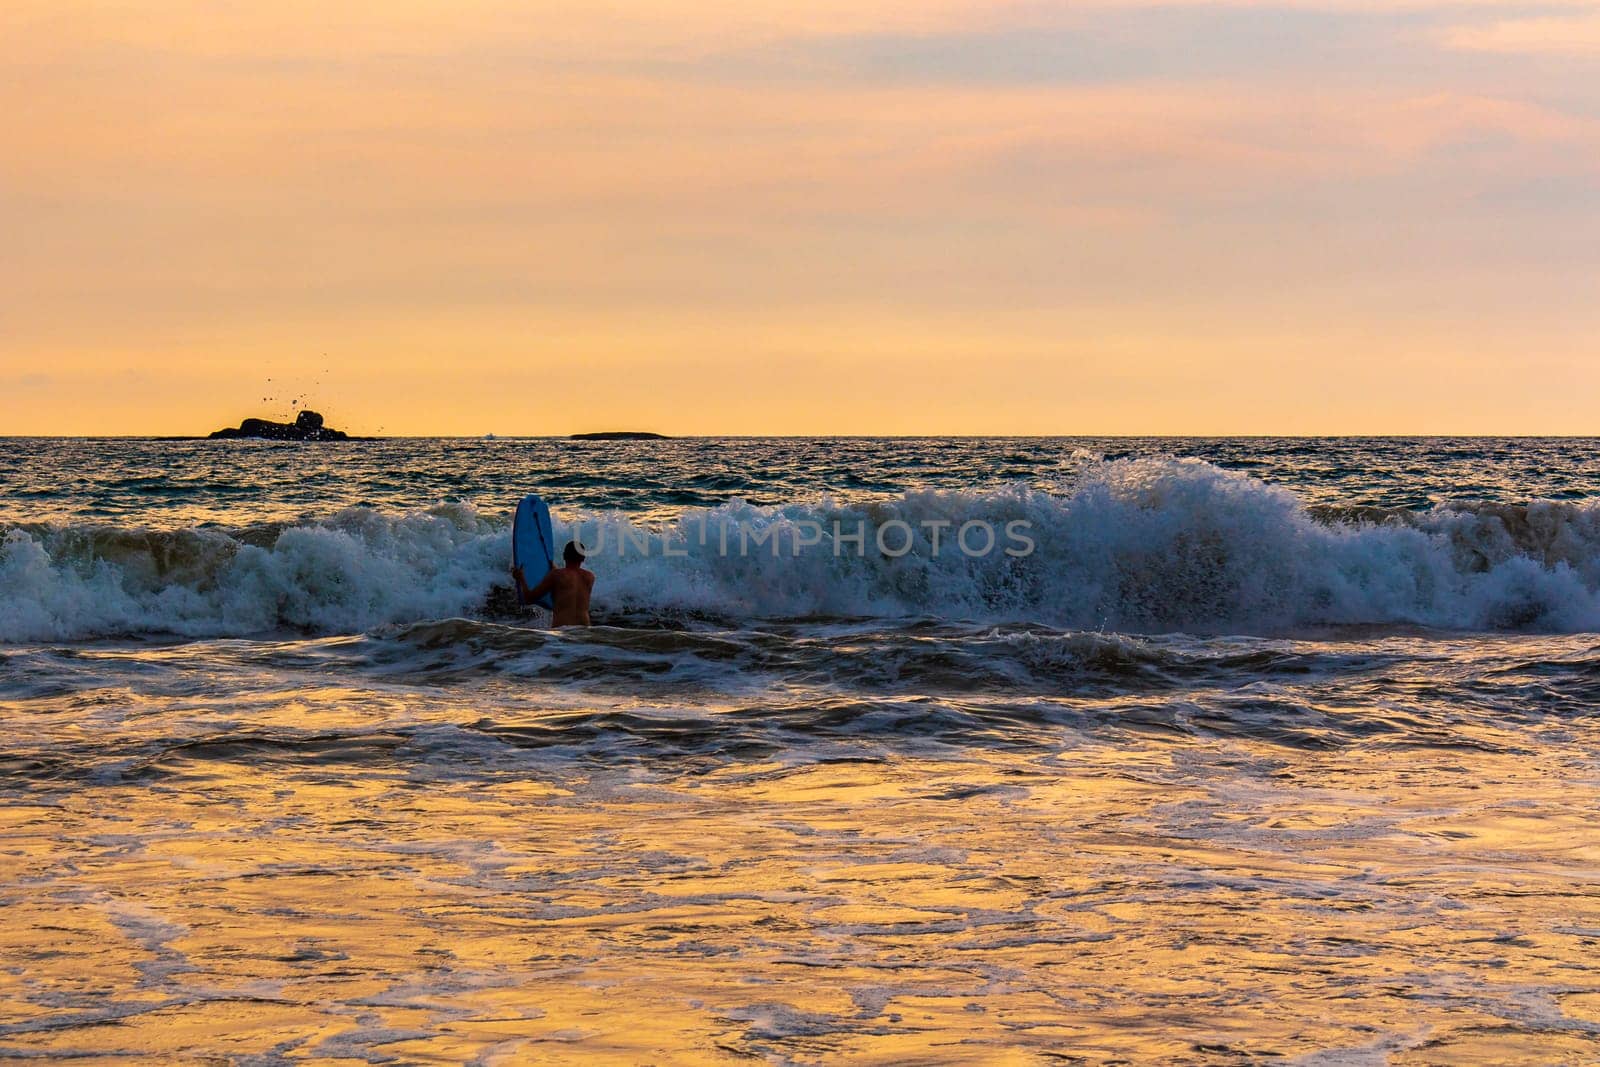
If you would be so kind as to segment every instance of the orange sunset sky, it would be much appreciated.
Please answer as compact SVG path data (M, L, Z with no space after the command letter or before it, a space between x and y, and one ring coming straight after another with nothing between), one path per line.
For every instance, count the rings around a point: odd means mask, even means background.
M1589 433L1600 422L1600 4L1327 0L1321 3L1031 3L742 0L738 3L277 0L5 0L0 28L0 434L202 434L248 415L285 415L299 396L358 434L543 434L617 427L680 433Z

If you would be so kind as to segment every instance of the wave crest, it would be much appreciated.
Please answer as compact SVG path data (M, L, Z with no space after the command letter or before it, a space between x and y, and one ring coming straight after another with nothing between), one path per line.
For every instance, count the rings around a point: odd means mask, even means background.
M394 518L356 507L321 522L233 531L210 529L159 531L100 526L18 526L6 530L0 541L0 640L15 641L155 633L203 637L241 635L285 628L314 632L354 632L384 623L461 614L479 606L508 554L504 530L480 519L472 509L454 504Z
M1587 630L1600 623L1600 508L1544 501L1530 506L1464 505L1355 517L1315 516L1289 491L1194 460L1132 459L1101 463L1057 494L1015 488L978 492L917 491L864 507L822 502L763 509L739 504L690 513L653 536L650 558L608 558L607 594L637 609L675 609L733 615L921 615L1034 621L1078 629L1274 633L1327 625L1406 625L1468 630L1522 629ZM902 558L836 556L828 543L794 558L720 553L716 534L707 547L700 530L740 523L779 528L809 520L825 526L864 519L871 525L897 520L921 532L931 523L982 520L997 528L1024 520L1035 548L1026 558L936 551L925 533ZM617 546L623 518L612 516L580 524L580 531ZM793 547L780 529L774 541ZM670 547L684 556L664 559Z
M559 514L557 535L606 543L590 560L600 577L596 605L603 618L708 616L719 619L905 616L1030 622L1075 629L1272 633L1342 625L1414 626L1483 631L1515 629L1582 631L1600 628L1600 506L1545 501L1527 505L1449 504L1423 512L1308 510L1292 492L1194 460L1132 459L1101 463L1051 493L1017 486L973 491L915 491L866 503L829 499L761 507L741 500L687 512L630 540L622 513ZM480 613L510 563L506 521L453 504L397 517L357 507L323 521L232 531L209 529L157 532L111 527L12 526L0 542L0 640L69 639L138 632L222 637L289 627L312 632L349 632L381 625ZM796 544L802 528L878 528L903 522L914 536L904 556L832 544ZM1025 525L1034 550L1021 558L996 549L976 556L952 549L951 532L968 521ZM761 535L740 553L740 527ZM934 551L932 530L943 530L942 551Z

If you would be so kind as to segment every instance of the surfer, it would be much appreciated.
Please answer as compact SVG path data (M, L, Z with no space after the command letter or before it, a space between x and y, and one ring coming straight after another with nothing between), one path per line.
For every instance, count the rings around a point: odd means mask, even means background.
M552 626L591 625L589 610L591 592L596 576L581 566L586 558L577 542L568 541L563 552L564 567L553 566L540 582L530 589L527 585L522 567L514 567L511 572L524 604L549 593L553 604Z

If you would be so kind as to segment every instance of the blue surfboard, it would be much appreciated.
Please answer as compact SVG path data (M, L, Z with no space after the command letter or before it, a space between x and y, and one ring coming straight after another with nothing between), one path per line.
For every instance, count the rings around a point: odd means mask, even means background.
M538 494L528 494L519 502L515 511L512 534L512 564L522 568L527 585L531 588L544 578L553 563L555 556L552 525L548 506ZM547 609L553 608L551 597L547 593L535 600L521 601L525 607L528 602Z

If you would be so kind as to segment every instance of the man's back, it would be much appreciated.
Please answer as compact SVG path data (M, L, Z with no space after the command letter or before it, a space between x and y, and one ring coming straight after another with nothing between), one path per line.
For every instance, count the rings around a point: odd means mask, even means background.
M558 568L552 563L551 568L533 589L528 588L521 567L514 567L512 571L522 603L536 601L546 593L550 595L553 608L552 625L558 627L572 625L590 625L589 609L591 591L597 576L581 567L585 555L579 542L573 541L566 544L563 554L564 566Z
M553 605L552 624L557 627L572 625L590 625L589 611L591 592L596 576L575 563L558 568L552 569L547 578Z

